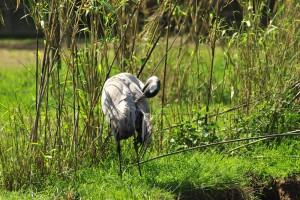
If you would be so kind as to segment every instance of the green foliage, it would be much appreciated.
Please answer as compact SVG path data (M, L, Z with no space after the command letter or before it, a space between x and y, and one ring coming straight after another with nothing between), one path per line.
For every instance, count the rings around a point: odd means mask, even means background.
M229 151L234 145L221 146L202 152L187 153L145 164L143 168L144 176L140 178L136 169L130 167L125 170L123 181L119 180L114 143L108 136L108 126L100 109L101 89L106 78L114 74L125 71L136 74L142 72L140 78L143 82L153 73L165 81L158 96L150 100L153 123L155 128L153 145L150 150L152 156L166 152L229 139L288 132L299 128L299 59L299 2L291 0L280 6L266 27L261 26L262 14L251 9L251 1L242 4L244 12L241 26L235 25L231 27L224 25L225 20L218 15L218 8L204 9L204 5L174 4L170 1L158 4L151 15L142 9L144 4L134 1L80 1L82 2L62 1L29 1L28 11L36 23L36 27L44 33L44 51L38 50L36 68L29 71L0 71L0 109L1 113L0 130L0 177L3 189L12 190L24 190L25 194L16 192L8 193L4 190L0 193L3 197L15 198L19 195L25 198L34 198L133 199L173 199L192 195L215 199L234 194L242 198L253 194L246 194L246 188L262 184L273 178L282 178L300 173L298 160L292 156L298 156L299 144L297 139L280 140L256 143L234 151ZM131 141L124 141L121 146L126 150L123 161L128 166L135 159ZM261 11L265 4L257 3L256 11ZM199 27L199 22L205 22L203 27ZM142 13L145 20L139 22ZM204 15L198 16L198 10Z
M213 123L207 124L205 124L203 120L199 120L195 121L185 121L178 127L174 129L173 128L173 133L174 137L170 139L170 148L173 150L178 150L184 148L192 147L213 142L216 142L221 140L222 139L217 136L211 133L215 132L217 128L218 129L217 125Z
M293 141L288 141L280 145L273 144L271 145L257 144L253 151L248 151L245 153L240 152L239 155L233 156L225 153L207 152L193 152L176 155L144 164L142 167L143 177L139 176L137 168L125 168L123 180L121 180L117 173L117 159L107 160L99 164L92 167L87 167L77 171L69 170L59 175L54 175L45 177L44 182L38 190L38 194L34 191L38 188L30 187L25 194L13 192L9 193L4 191L0 193L1 198L15 199L17 195L20 198L50 199L57 198L108 199L157 199L192 198L197 197L215 199L234 194L239 195L240 199L246 198L254 198L256 194L248 192L249 187L259 187L273 179L277 179L291 176L295 173L299 173L299 159L292 157L299 152L299 143Z

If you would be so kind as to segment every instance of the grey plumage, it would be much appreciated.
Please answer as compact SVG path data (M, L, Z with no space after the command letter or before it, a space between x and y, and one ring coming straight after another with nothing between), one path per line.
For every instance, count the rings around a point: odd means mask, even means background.
M141 146L141 150L145 150L148 145L151 141L152 135L152 126L150 118L150 110L147 98L150 98L154 96L158 93L160 86L160 82L158 78L154 76L148 79L145 86L141 81L131 74L127 73L120 73L108 79L103 86L102 97L102 108L107 120L110 124L111 130L116 140L117 150L119 158L120 170L120 175L122 178L121 161L121 155L120 140L126 139L134 135L134 143L137 159L139 163L139 155L138 150ZM141 175L140 166L139 168L140 173Z

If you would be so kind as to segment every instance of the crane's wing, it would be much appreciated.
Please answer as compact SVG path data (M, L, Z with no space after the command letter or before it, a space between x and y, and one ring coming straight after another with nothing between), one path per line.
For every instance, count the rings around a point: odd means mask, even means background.
M135 130L136 112L136 107L134 102L131 97L130 93L127 87L123 83L123 82L117 79L108 79L105 84L103 88L102 95L102 108L105 115L107 119L111 124L114 134L119 134L120 139L126 139L134 134Z

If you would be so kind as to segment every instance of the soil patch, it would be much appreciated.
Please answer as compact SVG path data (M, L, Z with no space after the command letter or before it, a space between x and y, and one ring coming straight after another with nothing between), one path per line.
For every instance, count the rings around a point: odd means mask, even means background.
M273 179L265 186L258 188L256 188L255 196L263 200L300 200L300 179L295 176L284 179L277 180Z
M220 200L218 199L227 200L246 200L250 199L273 200L300 200L300 178L295 177L291 177L284 179L275 180L275 179L270 180L266 185L244 188L239 188L217 189L212 188L202 189L196 189L191 185L185 185L185 187L177 187L174 191L178 197L175 199L186 200L190 199L199 200L207 200L205 199L214 200Z

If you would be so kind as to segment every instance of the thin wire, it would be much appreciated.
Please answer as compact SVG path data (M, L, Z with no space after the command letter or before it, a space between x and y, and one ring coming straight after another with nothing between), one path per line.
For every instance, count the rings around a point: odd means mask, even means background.
M269 135L252 137L248 138L243 138L231 140L224 141L208 144L198 146L173 152L166 154L160 155L156 157L151 158L147 160L139 162L140 165L151 161L166 157L173 155L190 151L195 150L202 148L210 147L219 145L232 143L237 142L253 140L262 139L271 139L279 137L298 136L300 135L300 130L295 130L293 131L288 132L281 134L273 134ZM134 164L127 167L128 169L137 165L137 163Z

